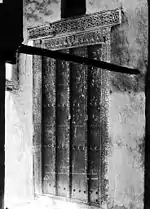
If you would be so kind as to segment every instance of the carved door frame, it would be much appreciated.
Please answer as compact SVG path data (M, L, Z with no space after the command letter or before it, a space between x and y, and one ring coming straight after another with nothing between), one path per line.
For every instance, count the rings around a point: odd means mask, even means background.
M56 50L67 49L84 46L102 44L102 52L100 60L110 62L111 60L111 28L116 25L121 24L121 9L116 9L114 10L104 11L92 14L65 20L58 21L51 24L33 28L29 28L29 37L33 42L33 46L41 47L43 48L45 47L52 50ZM41 73L42 65L42 58L39 56L33 56L33 160L34 194L38 196L42 194L42 152L41 141L42 131L41 127L42 119L42 71ZM103 84L102 85L103 87L101 91L102 105L102 116L106 123L108 116L107 118L108 101L108 90L107 85L109 84L108 77L109 72L105 70L101 70L102 80ZM105 123L102 128L105 139L105 146L107 145L108 137L107 128Z

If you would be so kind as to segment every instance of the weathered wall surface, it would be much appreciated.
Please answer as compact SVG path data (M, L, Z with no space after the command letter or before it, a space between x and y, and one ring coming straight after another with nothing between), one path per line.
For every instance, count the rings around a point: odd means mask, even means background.
M111 72L110 77L109 117L109 129L110 145L107 161L108 168L106 177L109 183L108 188L108 199L107 208L124 206L126 208L143 208L143 198L144 184L143 186L144 164L144 129L145 123L144 110L145 106L144 85L144 73L146 69L144 60L147 60L147 7L146 0L130 0L126 1L118 0L87 0L87 13L91 13L103 10L116 8L122 6L124 11L123 20L123 24L119 27L112 29L112 49L111 58L113 63L128 65L139 68L142 73L140 76L129 76ZM6 131L7 135L6 142L6 162L8 163L6 169L6 195L12 202L20 200L25 200L32 196L32 151L31 149L32 139L32 75L30 65L32 61L26 62L26 56L22 56L22 65L19 77L21 90L15 93L7 93L6 100ZM37 25L58 20L60 19L60 0L54 1L33 1L25 0L25 43L27 39L26 27ZM43 6L44 4L48 6Z
M134 0L128 1L109 1L89 0L87 3L87 13L119 7L123 7L123 14L122 25L112 29L111 40L111 62L122 65L125 65L139 68L141 72L141 76L129 76L118 73L110 73L110 87L109 110L109 129L110 143L109 154L107 160L108 165L107 178L109 183L108 188L108 198L107 207L118 207L123 206L126 208L143 208L144 176L144 147L145 109L144 80L144 74L146 70L147 50L147 42L148 14L146 1L138 1Z
M144 114L144 93L142 92L135 94L133 93L131 94L119 92L115 92L110 95L109 112L109 125L110 145L109 154L107 160L108 166L107 177L109 181L108 192L109 199L108 204L116 206L122 206L122 205L126 208L143 208L143 198L144 186L143 182L144 168L144 149L143 145L144 141L144 125L145 121Z
M6 92L6 106L5 110L6 120L6 145L5 143L6 151L6 164L5 194L6 192L5 198L6 206L11 206L14 204L23 202L31 199L33 193L32 188L32 183L33 185L32 178L32 139L32 83L31 64L31 60L29 57L27 63L27 56L21 56L21 61L22 65L19 77L19 86L20 90L15 92ZM16 77L14 74L16 73L14 68L12 77Z

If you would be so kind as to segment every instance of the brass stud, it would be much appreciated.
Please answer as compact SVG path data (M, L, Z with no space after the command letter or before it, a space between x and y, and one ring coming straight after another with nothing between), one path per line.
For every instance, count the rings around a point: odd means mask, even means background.
M84 151L84 146L83 145L79 145L79 149L80 151Z
M82 146L83 145L79 145L78 148L79 152L81 150Z
M97 149L97 146L94 147L96 152Z

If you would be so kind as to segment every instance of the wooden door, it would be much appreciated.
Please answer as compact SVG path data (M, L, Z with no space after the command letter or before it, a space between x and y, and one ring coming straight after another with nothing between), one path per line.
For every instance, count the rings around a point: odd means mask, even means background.
M42 158L43 194L50 194L69 198L93 205L100 205L105 192L102 185L105 181L104 176L104 153L105 135L103 135L104 129L107 133L107 124L105 124L103 114L104 114L102 96L102 88L104 88L104 82L102 82L102 70L97 68L89 67L81 64L69 63L64 61L56 60L44 57L42 60L43 71L42 100L42 153L43 159ZM86 46L63 50L63 52L95 59L99 59L101 56L101 45L96 45L92 46Z

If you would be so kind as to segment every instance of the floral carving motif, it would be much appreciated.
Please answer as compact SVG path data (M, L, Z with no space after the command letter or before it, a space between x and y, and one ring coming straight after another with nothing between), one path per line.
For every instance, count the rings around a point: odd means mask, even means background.
M83 16L70 19L63 20L52 23L48 25L45 25L33 28L29 28L29 38L32 39L51 37L59 37L65 34L65 36L69 34L84 32L89 31L94 29L95 30L99 29L101 27L105 27L109 26L110 27L121 23L121 11L120 9L116 9L114 10L104 11L93 14Z
M101 43L106 43L109 41L109 37L108 35L110 31L110 30L109 26L108 28L103 28L97 31L92 31L84 33L68 35L69 36L65 36L53 38L44 39L44 45L46 45L46 48L53 50L58 50L66 48L70 48L88 45L100 44Z

